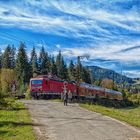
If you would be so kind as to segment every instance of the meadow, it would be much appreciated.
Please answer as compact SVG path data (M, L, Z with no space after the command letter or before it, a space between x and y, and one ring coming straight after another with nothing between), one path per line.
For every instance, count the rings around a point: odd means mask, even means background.
M129 124L140 128L140 106L127 107L123 108L119 108L119 109L111 107L105 107L100 105L92 104L81 104L80 106L89 110L100 113L107 116L117 119L121 121L127 122Z
M29 115L28 111L23 104L18 102L14 108L10 109L1 109L0 112L0 140L36 140L35 133L34 135L33 129L33 125Z

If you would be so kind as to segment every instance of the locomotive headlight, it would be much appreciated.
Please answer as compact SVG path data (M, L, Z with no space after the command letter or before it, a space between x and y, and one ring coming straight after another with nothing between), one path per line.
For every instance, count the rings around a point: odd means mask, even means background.
M32 87L32 89L42 89L42 86L38 86L36 87Z

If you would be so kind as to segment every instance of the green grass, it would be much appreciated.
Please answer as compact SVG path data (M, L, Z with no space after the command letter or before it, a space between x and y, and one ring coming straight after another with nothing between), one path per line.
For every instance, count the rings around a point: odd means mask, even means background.
M119 120L127 122L129 124L140 128L140 106L136 107L127 108L119 109L106 107L98 105L97 105L81 104L80 106L92 111L100 113L104 115L106 115Z
M18 103L18 107L13 110L0 110L0 140L36 140L36 138L33 132L32 124L29 113L28 112L25 108L23 104L22 103Z

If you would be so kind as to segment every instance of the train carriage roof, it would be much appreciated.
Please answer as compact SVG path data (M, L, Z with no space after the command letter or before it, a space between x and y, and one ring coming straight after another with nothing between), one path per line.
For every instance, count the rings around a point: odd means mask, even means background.
M115 94L123 94L121 92L110 89L105 88L105 91L112 94L112 93Z
M104 88L102 87L89 84L82 82L84 83L80 83L80 86L83 87L90 89L98 90L99 91L103 91L113 94L123 94L121 92L110 89Z
M83 87L90 89L100 90L101 92L101 90L104 91L105 89L101 87L89 84L85 83L80 83L80 86Z

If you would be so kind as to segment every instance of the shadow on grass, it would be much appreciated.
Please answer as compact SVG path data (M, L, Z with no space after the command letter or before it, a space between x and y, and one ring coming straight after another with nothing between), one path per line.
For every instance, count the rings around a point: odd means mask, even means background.
M9 107L3 106L4 107L0 107L0 110L6 111L4 110L15 111L26 110L26 108L13 107Z
M6 135L4 134L8 133L8 131L4 131L0 130L0 135Z
M133 103L133 102L127 99L121 100L120 101L116 100L108 99L109 98L104 99L98 98L99 99L87 100L84 102L81 103L86 104L93 105L91 104L95 105L99 105L104 106L110 108L110 107L113 108L111 107L118 109L126 109L124 108L129 109L133 109L138 107L138 105Z
M14 108L12 109L13 111L16 110L17 111L22 110L26 110L26 108Z
M44 126L42 124L36 123L31 123L21 122L7 121L0 121L0 127L2 127L6 125L7 126L8 125L12 125L13 127L20 126Z
M133 106L121 108L119 109L125 110L129 110L138 109L136 108L140 107L140 105L135 105Z

